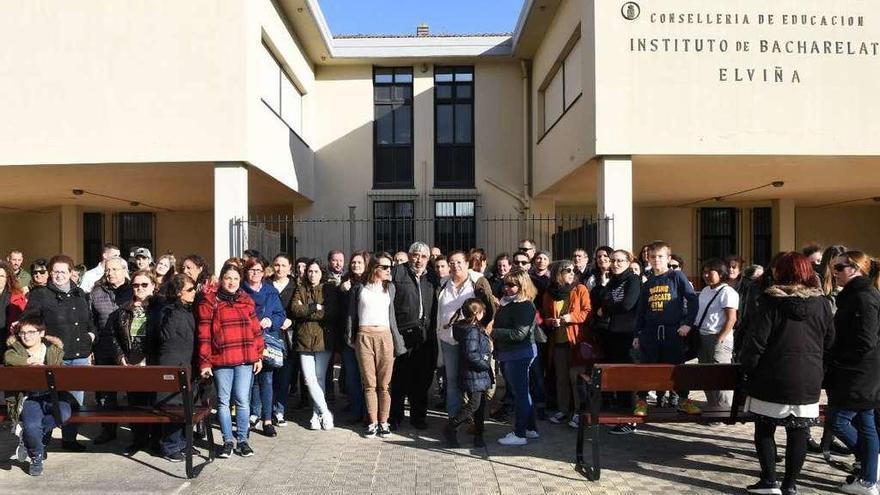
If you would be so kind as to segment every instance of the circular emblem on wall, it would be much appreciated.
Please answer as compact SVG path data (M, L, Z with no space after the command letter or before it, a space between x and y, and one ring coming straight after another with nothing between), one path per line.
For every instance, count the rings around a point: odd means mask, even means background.
M628 20L632 21L639 17L640 13L640 9L639 5L635 2L630 1L624 3L621 9L621 13L624 18Z

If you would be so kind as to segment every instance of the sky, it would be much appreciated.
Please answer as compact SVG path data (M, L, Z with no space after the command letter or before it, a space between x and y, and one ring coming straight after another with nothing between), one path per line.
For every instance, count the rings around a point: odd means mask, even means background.
M415 34L416 26L423 22L428 23L431 34L448 33L498 33L513 32L524 0L318 0L333 35L352 34Z

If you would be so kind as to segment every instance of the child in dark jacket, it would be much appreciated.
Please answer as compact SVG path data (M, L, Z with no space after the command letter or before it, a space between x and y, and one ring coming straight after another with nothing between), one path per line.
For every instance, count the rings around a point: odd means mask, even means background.
M479 324L486 311L484 303L478 298L470 298L464 302L461 308L456 312L451 321L453 338L458 342L460 368L459 385L466 398L466 402L456 416L450 418L444 430L444 436L449 447L458 447L457 428L472 417L475 427L474 447L479 448L486 447L483 439L486 392L493 385L494 377L490 363L490 358L492 351L492 343L487 331Z

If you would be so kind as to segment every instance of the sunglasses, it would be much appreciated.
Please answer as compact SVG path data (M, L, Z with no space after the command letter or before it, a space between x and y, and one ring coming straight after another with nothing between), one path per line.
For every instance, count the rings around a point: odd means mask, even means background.
M514 261L514 264L520 266L526 266L530 264L530 262L528 261Z
M33 274L46 274L49 272L46 270L35 270L34 269Z
M837 272L841 272L846 268L856 268L850 264L843 263L839 263L834 265L833 266L833 270Z
M575 272L573 267L569 267L561 270L561 273L566 274Z
M378 269L385 270L390 270L392 267L392 265L379 264L376 268Z
M133 283L131 284L133 288L140 288L144 289L150 286L152 284L148 283Z
M506 283L505 282L504 286L509 288L518 287L520 287L515 283L508 283L510 282Z
M680 266L676 264L677 265L671 265L670 263L669 267L670 269L675 270L680 269Z

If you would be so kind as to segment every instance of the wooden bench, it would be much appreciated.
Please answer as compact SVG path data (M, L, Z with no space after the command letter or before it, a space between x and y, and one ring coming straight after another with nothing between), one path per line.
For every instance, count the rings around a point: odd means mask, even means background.
M166 405L164 400L152 406L121 406L110 409L81 409L73 411L68 424L119 423L129 424L168 424L183 423L186 441L185 458L186 474L189 479L194 477L192 458L193 442L193 424L203 423L209 444L209 463L214 459L214 444L212 431L208 423L211 409L209 401L204 394L197 406L189 378L189 370L184 367L154 366L138 367L115 366L37 366L33 367L0 367L0 387L10 393L15 391L48 390L53 402L53 414L59 424L60 414L58 406L59 392L81 391L88 392L151 392L179 394L182 405ZM7 413L0 410L0 421L8 420Z
M590 480L595 481L600 478L600 449L601 425L660 423L693 423L704 424L721 422L728 424L751 421L751 415L739 413L745 398L742 392L739 366L735 364L690 364L678 365L656 364L596 364L591 375L585 374L580 375L581 384L587 388L587 401L582 408L578 431L576 449L576 469ZM690 415L673 408L649 408L647 416L634 416L631 411L602 411L602 392L636 392L650 390L664 391L685 390L734 390L733 405L730 410L706 411L699 415ZM584 438L588 429L592 450L592 460L588 466L584 461Z

